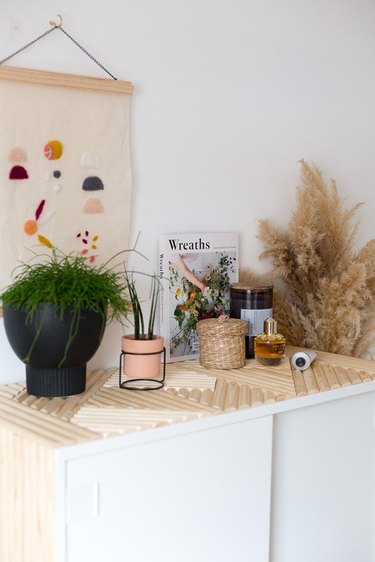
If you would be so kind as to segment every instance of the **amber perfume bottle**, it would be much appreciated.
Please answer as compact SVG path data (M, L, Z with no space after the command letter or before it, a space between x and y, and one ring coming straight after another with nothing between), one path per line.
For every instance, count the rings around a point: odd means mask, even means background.
M254 341L255 357L260 364L268 366L279 365L285 356L285 350L286 338L281 334L277 333L277 323L275 319L269 316L264 322L264 332L255 337Z

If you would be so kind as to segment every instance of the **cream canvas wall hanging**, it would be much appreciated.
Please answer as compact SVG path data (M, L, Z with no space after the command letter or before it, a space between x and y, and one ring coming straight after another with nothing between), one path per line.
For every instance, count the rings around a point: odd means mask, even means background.
M41 253L55 247L66 253L76 251L87 258L89 263L103 263L115 253L128 247L131 195L131 172L129 142L129 100L133 90L132 83L116 80L92 78L6 67L0 67L0 74L0 291L10 282L12 272L19 262L29 260L34 252Z

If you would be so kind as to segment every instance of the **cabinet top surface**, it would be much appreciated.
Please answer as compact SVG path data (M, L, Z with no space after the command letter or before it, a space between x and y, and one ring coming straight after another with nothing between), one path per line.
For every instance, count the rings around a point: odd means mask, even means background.
M298 398L315 395L318 403L320 397L334 390L354 387L375 380L375 361L367 360L320 352L310 368L302 373L290 367L290 357L299 349L288 346L287 356L281 365L270 367L261 366L256 360L249 360L244 368L233 370L208 369L201 366L197 360L167 364L165 385L163 389L144 392L119 388L119 369L98 370L88 374L86 392L65 398L38 398L27 393L24 382L8 385L0 385L0 426L38 441L48 447L58 447L121 435L207 417L226 412L232 412L288 402L292 408Z

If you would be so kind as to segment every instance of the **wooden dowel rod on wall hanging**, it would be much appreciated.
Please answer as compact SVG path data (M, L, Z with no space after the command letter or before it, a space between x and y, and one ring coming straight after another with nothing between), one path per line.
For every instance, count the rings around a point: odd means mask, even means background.
M77 75L51 72L12 67L0 66L0 79L17 81L25 83L39 84L52 86L76 88L132 95L134 90L133 84L127 81L107 79Z

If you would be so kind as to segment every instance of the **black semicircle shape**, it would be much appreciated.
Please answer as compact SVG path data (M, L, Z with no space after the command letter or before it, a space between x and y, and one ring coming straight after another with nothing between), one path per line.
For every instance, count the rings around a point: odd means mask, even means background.
M90 191L103 190L104 186L102 180L97 176L90 176L85 178L84 183L83 181L82 189L86 191Z

